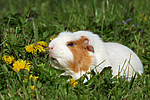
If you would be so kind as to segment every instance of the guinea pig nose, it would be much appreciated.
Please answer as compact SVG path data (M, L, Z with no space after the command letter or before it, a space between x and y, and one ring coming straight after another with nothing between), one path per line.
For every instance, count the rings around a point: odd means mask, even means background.
M50 47L50 49L53 49L53 47Z

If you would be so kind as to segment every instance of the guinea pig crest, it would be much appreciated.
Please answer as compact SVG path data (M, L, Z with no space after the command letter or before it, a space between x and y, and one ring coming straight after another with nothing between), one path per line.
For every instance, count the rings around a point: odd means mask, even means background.
M130 49L129 48L118 43L107 43L103 42L99 36L88 31L78 31L73 33L69 32L61 32L58 36L58 37L52 40L49 45L50 61L51 66L60 69L64 70L66 71L62 74L65 75L71 75L74 79L78 79L79 78L88 71L92 69L98 73L102 71L104 67L112 67L112 72L113 76L120 75L124 75L128 77L132 77L137 71L139 74L143 73L143 66L138 56ZM104 62L101 64L99 63Z

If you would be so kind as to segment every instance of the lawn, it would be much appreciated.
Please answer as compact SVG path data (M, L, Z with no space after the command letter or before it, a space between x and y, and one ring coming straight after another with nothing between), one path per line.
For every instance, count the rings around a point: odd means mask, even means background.
M0 72L0 99L3 100L30 100L28 99L35 100L75 100L87 100L91 99L98 100L106 100L110 99L115 100L125 99L132 100L137 100L141 99L148 100L150 97L150 27L150 15L149 10L150 4L149 0L81 0L1 0L0 3ZM125 77L116 78L111 76L111 68L106 68L98 75L92 71L90 73L92 78L86 83L82 83L86 77L86 75L77 80L67 81L67 80L72 78L69 76L59 76L63 71L52 68L49 64L49 54L47 46L53 37L57 36L60 32L65 31L69 31L74 32L79 30L86 30L91 31L97 34L101 37L103 41L108 42L115 42L123 44L130 48L138 55L142 62L144 67L144 72L141 76L137 74L137 78L133 77L131 81L127 81Z

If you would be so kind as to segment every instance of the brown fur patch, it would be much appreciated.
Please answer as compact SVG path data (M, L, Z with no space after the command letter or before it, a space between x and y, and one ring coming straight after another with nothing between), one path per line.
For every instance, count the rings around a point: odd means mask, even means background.
M74 60L73 62L69 61L68 64L69 68L74 72L77 73L82 71L87 72L89 70L90 64L91 66L93 56L91 55L89 55L88 50L88 44L85 45L84 42L85 38L86 40L87 38L83 36L78 40L74 41L71 41L67 42L67 44L72 42L73 44L74 42L74 46L68 46L68 47L73 54L74 56Z

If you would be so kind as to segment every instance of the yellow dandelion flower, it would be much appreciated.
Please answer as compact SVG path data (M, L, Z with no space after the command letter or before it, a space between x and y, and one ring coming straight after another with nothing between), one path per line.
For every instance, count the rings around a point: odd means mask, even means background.
M50 47L46 47L45 50L48 50L49 48Z
M35 86L28 86L26 87L32 89L30 90L35 90Z
M31 95L33 95L32 91L31 90Z
M25 48L27 52L36 54L37 51L34 47L36 46L33 44L29 45L28 44Z
M25 75L23 82L28 82L27 75Z
M29 79L30 77L30 80L33 76L34 75L30 75Z
M40 77L36 76L30 75L30 80L32 77L33 81L34 82Z
M26 69L26 70L30 71L31 62L30 64L29 60L26 64L26 65L24 69Z
M38 64L41 65L43 65L43 63Z
M148 18L144 17L144 21L148 20L146 19Z
M13 63L13 69L14 71L18 71L19 72L22 68L23 70L26 64L26 62L22 60L17 60L17 61Z
M8 56L9 55L5 55L1 58L3 58L4 61Z
M35 48L40 52L44 53L45 51L45 49L40 45L35 45Z
M38 43L37 41L37 44L43 46L47 47L47 43L43 41L39 41Z
M75 81L73 78L70 80L70 84L73 84Z
M40 52L44 53L45 51L46 49L47 51L47 46L48 46L46 42L42 41L40 41L34 44L28 45L25 47L25 48L27 52L36 54L38 49L39 53Z
M27 87L31 89L30 93L32 94L30 95L33 95L33 91L31 90L35 90L35 86L29 86Z
M5 62L6 62L6 61L9 56L7 55L5 55L2 57Z
M143 17L144 15L142 12L141 16Z
M9 46L7 45L9 44L5 43L6 46Z
M37 76L33 76L32 78L34 82L40 77Z
M57 35L53 35L50 37L50 41L54 40L53 39L57 37Z
M12 56L5 55L2 57L5 62L9 64L13 63L15 60L16 59Z
M35 87L34 86L30 86L31 89L34 90L35 90Z
M26 60L17 60L17 61L13 63L13 69L14 71L18 71L18 73L21 69L25 69L29 71L30 70L30 66L32 66L27 64L29 63L26 63Z
M79 83L77 82L75 82L71 85L74 87Z
M77 86L78 82L77 82L72 78L72 80L70 80L70 83L74 88L76 84Z

